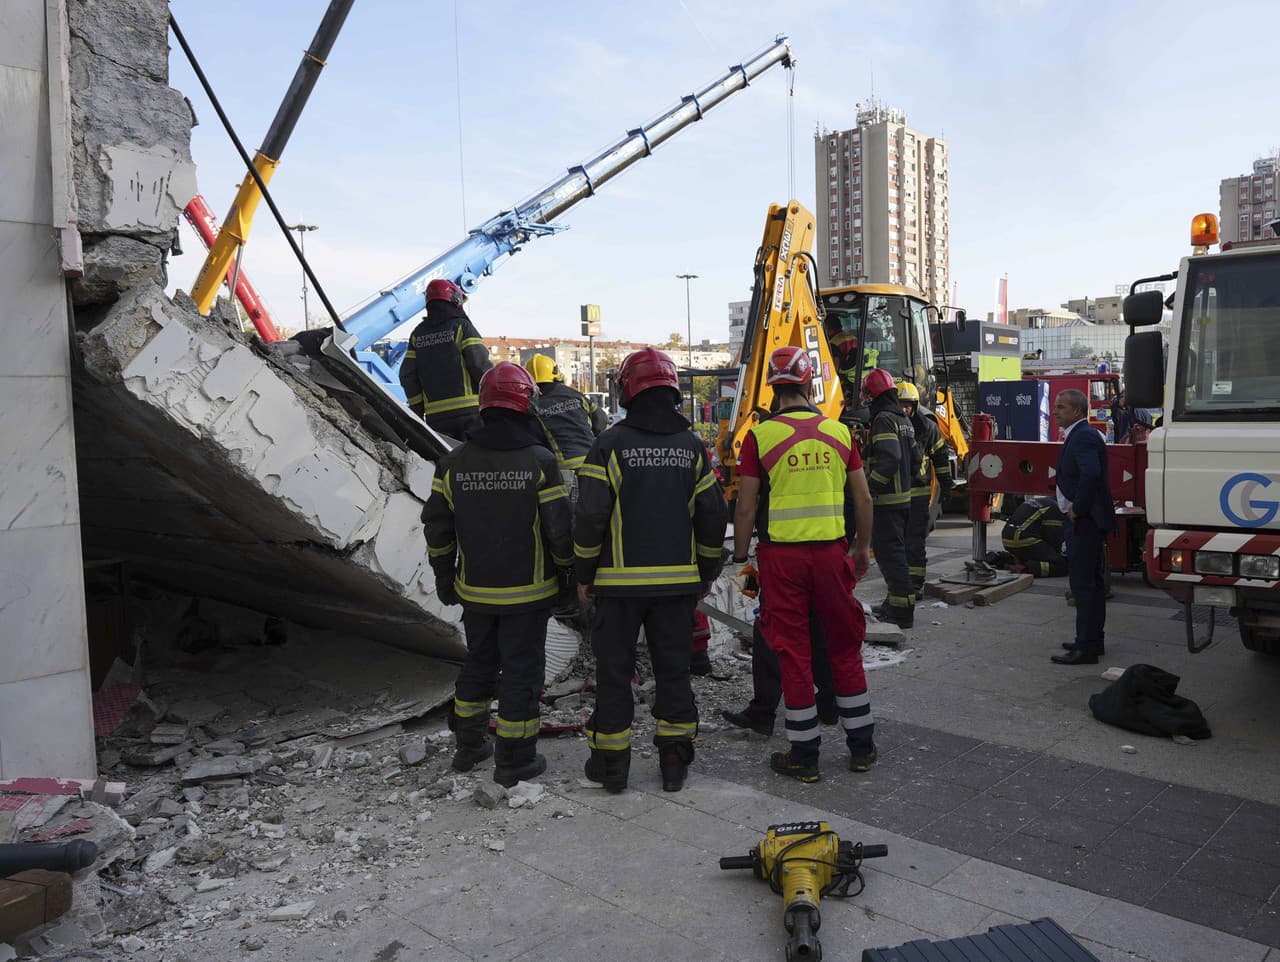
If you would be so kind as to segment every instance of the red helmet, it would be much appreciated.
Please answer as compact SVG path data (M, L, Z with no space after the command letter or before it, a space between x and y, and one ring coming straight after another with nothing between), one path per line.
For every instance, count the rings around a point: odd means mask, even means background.
M445 300L459 306L465 302L466 295L462 288L452 281L444 278L438 278L429 282L426 289L426 300Z
M808 386L812 380L813 366L810 357L801 347L787 346L775 350L770 356L767 375L767 384L771 386L786 385Z
M524 414L530 413L533 398L541 394L531 375L521 366L512 362L503 361L494 366L482 376L479 387L479 409L483 411L493 408L505 408Z
M641 392L654 387L668 387L679 393L679 381L675 365L668 355L652 347L647 347L632 353L625 358L619 368L618 377L621 404L626 407Z
M875 368L866 375L862 387L862 395L868 400L873 400L888 390L895 389L895 383L893 377L886 369Z

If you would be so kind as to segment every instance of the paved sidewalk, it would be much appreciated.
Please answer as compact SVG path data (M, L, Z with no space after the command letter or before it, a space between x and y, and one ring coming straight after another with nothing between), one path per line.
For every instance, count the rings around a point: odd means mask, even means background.
M888 844L889 856L865 865L866 889L857 899L823 901L821 937L825 958L857 960L863 948L895 945L913 939L944 939L984 931L992 925L1052 916L1103 962L1280 962L1280 951L1205 927L898 834L827 811L824 800L838 794L830 782L805 787L779 778L771 785L792 795L808 793L817 805L708 775L700 757L684 792L669 794L660 791L656 759L635 758L631 788L617 796L577 784L586 742L570 737L542 744L552 766L544 782L557 797L512 813L504 853L473 845L442 846L429 859L380 879L386 896L372 899L356 928L303 931L262 955L280 959L339 958L358 960L563 960L782 960L785 941L781 899L748 872L719 871L719 856L747 853L772 822L823 818L846 840Z

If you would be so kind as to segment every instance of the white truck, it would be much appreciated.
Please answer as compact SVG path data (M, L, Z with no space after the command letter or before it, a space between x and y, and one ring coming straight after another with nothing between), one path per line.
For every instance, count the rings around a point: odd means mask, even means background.
M1192 619L1192 605L1224 609L1237 620L1243 644L1252 651L1280 656L1280 218L1265 227L1277 237L1212 248L1219 241L1216 217L1201 213L1192 222L1193 255L1182 259L1177 274L1148 280L1177 278L1166 360L1159 331L1134 331L1160 322L1167 303L1159 290L1134 293L1125 299L1124 320L1132 327L1125 349L1126 400L1133 407L1164 408L1163 423L1152 432L1147 443L1145 494L1148 523L1146 563L1150 580L1184 604L1188 648L1197 652L1213 641L1214 616L1208 620L1208 638L1196 639Z

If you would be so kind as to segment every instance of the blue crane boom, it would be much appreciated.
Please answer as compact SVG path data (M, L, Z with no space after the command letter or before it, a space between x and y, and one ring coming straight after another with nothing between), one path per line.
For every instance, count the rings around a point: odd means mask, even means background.
M603 185L709 111L776 63L791 64L790 47L785 36L779 36L770 46L752 58L732 68L705 88L689 95L650 123L628 132L626 137L583 164L569 168L564 176L511 209L498 214L471 231L467 238L377 295L342 320L343 333L335 331L334 339L343 351L357 351L362 365L384 388L398 395L399 387L392 365L366 348L425 309L425 288L432 279L447 278L470 292L504 255L512 255L531 239L565 229L552 220L592 194Z

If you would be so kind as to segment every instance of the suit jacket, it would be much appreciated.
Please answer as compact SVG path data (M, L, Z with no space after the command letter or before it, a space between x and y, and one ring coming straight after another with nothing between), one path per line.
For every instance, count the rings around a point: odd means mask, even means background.
M1115 529L1114 503L1110 488L1106 443L1100 434L1085 420L1072 430L1064 444L1058 460L1056 482L1078 516L1087 516L1104 532Z

